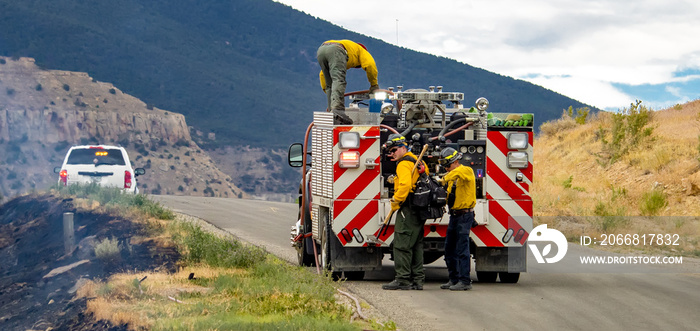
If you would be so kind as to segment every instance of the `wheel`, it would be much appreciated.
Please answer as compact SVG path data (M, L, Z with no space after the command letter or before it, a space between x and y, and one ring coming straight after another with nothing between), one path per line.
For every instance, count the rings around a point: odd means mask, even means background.
M331 270L330 253L330 244L328 232L329 232L327 225L324 225L324 228L322 232L321 239L321 254L320 261L322 269L330 271Z
M308 238L302 238L300 242L296 247L297 252L298 264L301 266L316 266L316 261L315 257L313 253L313 247L310 245L314 245L314 240L310 237ZM302 226L302 233L307 233L307 229L311 226ZM300 209L299 215L301 215L301 211Z
M496 282L496 277L497 279L498 273L496 272L488 272L478 271L476 272L478 281L482 283L492 283Z
M424 264L428 264L432 263L436 261L441 257L443 256L443 253L435 252L426 252L428 253L424 253L423 260L424 258Z
M297 247L297 252L298 264L301 266L316 266L316 263L314 255L307 252L307 249L314 249L309 245L313 245L313 240L310 238L303 238L300 243L300 246Z
M519 279L520 273L515 273L501 272L500 271L499 276L501 283L517 283Z
M327 220L324 225L324 229L321 236L321 250L319 263L321 263L322 269L331 272L332 278L336 281L341 280L342 276L342 272L336 272L332 271L331 259L330 257L331 253L330 230ZM364 272L362 276L364 278Z

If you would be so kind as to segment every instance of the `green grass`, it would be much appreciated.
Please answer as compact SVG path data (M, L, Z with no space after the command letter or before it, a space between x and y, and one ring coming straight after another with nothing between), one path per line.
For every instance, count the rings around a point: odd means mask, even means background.
M181 250L185 252L184 261L191 264L202 263L215 267L236 268L242 268L253 267L265 260L267 253L262 249L255 246L245 245L231 238L222 238L201 229L201 227L188 223L180 223L176 226L185 234L176 236L176 240L184 248Z
M174 219L175 215L172 211L164 207L159 203L149 199L145 194L134 194L126 193L119 188L103 187L96 184L90 184L84 185L77 184L69 186L55 185L51 188L63 196L72 196L96 201L103 205L108 205L124 208L134 208L142 212L151 217L163 220L170 220Z

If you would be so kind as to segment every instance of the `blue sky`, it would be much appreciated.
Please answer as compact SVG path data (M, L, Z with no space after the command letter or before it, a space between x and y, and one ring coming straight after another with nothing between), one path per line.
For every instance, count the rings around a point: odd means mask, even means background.
M672 0L451 0L434 1L414 0L393 1L368 0L276 0L294 8L348 29L411 49L450 58L493 72L528 81L602 109L615 110L626 107L637 99L653 109L661 109L700 98L700 1Z

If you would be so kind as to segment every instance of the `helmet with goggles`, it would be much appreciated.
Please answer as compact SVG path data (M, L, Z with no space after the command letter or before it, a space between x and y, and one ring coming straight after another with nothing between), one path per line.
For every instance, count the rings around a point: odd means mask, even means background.
M450 166L453 162L460 160L461 160L463 155L454 149L455 148L448 147L444 149L443 149L440 154L440 158L438 161L441 166L446 167Z
M390 152L395 147L407 146L406 139L402 135L398 134L390 134L387 140L382 147L382 149L386 152Z

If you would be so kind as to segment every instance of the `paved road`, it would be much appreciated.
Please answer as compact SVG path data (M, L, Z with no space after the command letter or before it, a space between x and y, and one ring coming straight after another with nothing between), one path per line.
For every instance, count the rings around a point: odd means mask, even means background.
M365 281L346 282L347 287L397 323L402 330L515 330L543 329L658 330L698 330L700 326L700 270L696 260L684 259L683 273L524 273L517 284L474 284L473 290L465 292L452 292L439 289L439 285L446 280L446 270L441 260L426 267L427 282L424 291L382 291L379 286L393 278L393 268L386 258L382 272L368 272ZM249 242L264 247L273 254L290 261L296 261L296 255L289 243L289 232L298 211L295 204L233 199L165 196L153 197L175 211L200 218ZM580 253L586 249L571 244L567 255ZM538 270L531 265L532 272Z

